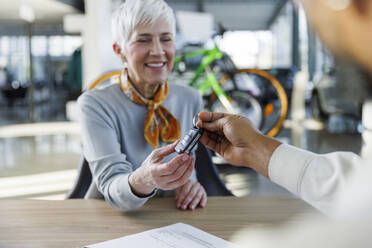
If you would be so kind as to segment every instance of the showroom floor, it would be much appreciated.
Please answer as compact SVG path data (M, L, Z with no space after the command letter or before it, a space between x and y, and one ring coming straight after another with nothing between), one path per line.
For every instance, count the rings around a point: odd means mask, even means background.
M81 145L77 123L62 122L59 126L51 124L16 126L16 128L9 127L10 124L18 124L27 122L28 110L21 104L9 108L0 106L0 164L0 198L25 198L48 199L64 199L66 192L72 187L81 151ZM361 136L357 134L330 134L325 129L313 130L305 129L303 133L293 133L294 125L298 130L298 126L287 121L278 138L285 143L298 144L302 147L318 153L326 153L339 150L348 151L359 153L361 149ZM283 189L273 184L263 177L246 168L238 168L226 165L217 165L220 173L227 186L236 196L255 195L291 195ZM63 106L46 105L37 107L35 112L39 121L65 121Z

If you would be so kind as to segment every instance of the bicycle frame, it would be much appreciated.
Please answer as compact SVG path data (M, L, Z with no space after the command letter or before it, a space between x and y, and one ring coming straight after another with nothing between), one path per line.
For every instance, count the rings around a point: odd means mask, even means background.
M216 95L219 99L225 108L231 113L235 113L234 109L231 104L229 98L224 91L219 83L218 79L210 68L210 64L214 62L215 60L222 59L223 55L222 51L218 47L215 43L214 48L210 49L203 49L195 51L190 52L175 58L175 66L180 62L185 59L189 59L198 56L203 56L202 62L197 69L192 79L189 84L192 87L196 88L201 94L201 95L205 95L208 90L212 88ZM205 76L202 81L198 82L198 80L205 72Z

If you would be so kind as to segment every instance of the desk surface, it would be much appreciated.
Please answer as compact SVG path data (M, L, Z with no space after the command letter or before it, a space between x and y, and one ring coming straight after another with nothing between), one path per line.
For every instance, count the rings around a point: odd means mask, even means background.
M0 247L78 247L111 239L117 238L155 228L180 222L187 223L219 237L229 240L236 231L253 224L276 224L284 221L301 222L304 216L316 212L312 208L302 201L288 198L268 197L246 197L242 198L232 197L209 197L207 207L193 211L182 211L175 208L174 198L161 198L151 199L140 209L129 212L123 212L110 206L102 200L76 200L54 201L26 200L0 200Z

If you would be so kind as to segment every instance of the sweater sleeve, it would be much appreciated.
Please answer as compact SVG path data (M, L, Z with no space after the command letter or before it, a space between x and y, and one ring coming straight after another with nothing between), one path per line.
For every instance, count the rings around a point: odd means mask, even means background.
M321 155L299 149L290 145L282 144L274 151L269 164L269 176L272 181L282 186L294 194L307 202L327 215L332 215L337 208L337 203L342 194L348 187L349 182L352 175L363 166L363 162L360 157L350 152L337 152Z
M96 183L98 190L102 193L104 197L110 204L123 210L131 210L141 207L153 194L148 197L144 198L137 197L132 191L128 181L128 178L134 167L127 159L126 155L121 152L119 137L118 131L116 127L113 115L108 107L103 105L102 101L97 101L96 98L89 94L83 94L78 100L78 104L80 111L80 121L83 144L83 153L89 164L92 174L94 183Z

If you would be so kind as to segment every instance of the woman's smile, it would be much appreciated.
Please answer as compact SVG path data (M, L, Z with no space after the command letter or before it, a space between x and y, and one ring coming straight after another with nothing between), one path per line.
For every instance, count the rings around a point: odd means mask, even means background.
M157 61L153 62L145 63L145 66L152 70L156 71L160 71L164 69L165 69L165 68L167 64L167 62L155 62Z

